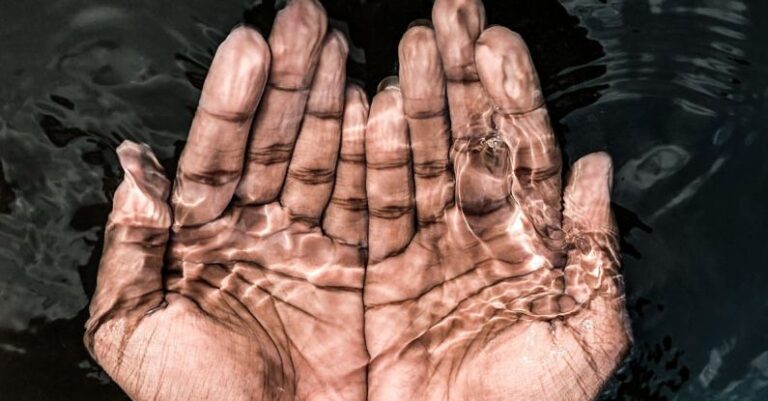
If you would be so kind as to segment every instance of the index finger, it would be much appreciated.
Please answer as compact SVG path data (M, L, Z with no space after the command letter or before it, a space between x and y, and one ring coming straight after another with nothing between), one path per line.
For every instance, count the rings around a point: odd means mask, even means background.
M252 120L267 81L270 62L270 51L265 41L257 31L246 27L239 27L233 30L217 51L205 82L186 145L180 159L172 200L176 226L198 225L211 221L220 215L230 202L242 173L244 155Z
M550 123L538 77L531 56L525 43L521 36L506 28L497 26L486 30L477 41L476 60L479 77L495 106L494 125L513 151L512 157L514 178L513 192L518 202L539 233L554 241L551 246L557 247L561 238L561 152Z

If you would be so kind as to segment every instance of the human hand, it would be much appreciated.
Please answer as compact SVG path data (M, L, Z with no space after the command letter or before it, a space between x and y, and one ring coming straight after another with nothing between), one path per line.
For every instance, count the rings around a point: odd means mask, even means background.
M371 360L368 378L370 400L593 400L627 351L631 339L625 309L618 254L617 235L610 208L611 160L605 153L590 154L575 163L562 196L561 155L551 128L537 76L526 46L519 36L503 27L485 28L484 8L480 0L436 0L433 11L434 28L416 25L405 34L400 45L400 86L391 84L373 99L366 133L367 191L369 206L369 256L364 291L366 341Z
M116 192L97 284L86 329L86 345L102 367L135 400L359 400L365 397L367 354L364 346L362 296L367 228L363 136L367 107L364 92L354 87L345 91L347 44L338 32L326 33L327 20L323 9L315 0L295 0L278 14L268 45L255 30L237 27L219 48L208 75L180 163L169 206L170 184L148 147L127 142L117 149L126 177Z

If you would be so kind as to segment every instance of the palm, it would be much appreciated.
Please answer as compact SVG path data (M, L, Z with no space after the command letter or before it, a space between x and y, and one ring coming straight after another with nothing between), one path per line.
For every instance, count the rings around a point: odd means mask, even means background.
M265 332L247 329L256 322L242 321L233 322L234 315L222 321L201 310L195 300L181 297L168 300L163 308L137 321L114 319L100 327L94 340L96 347L95 357L115 381L135 400L156 399L205 399L210 397L214 390L227 399L238 400L251 400L257 395L264 395L266 399L282 399L276 394L264 394L265 390L277 388L287 380L279 365L273 363L281 354L268 342L264 342ZM123 326L130 326L130 332L122 331Z
M161 399L169 399L170 393L184 387L189 391L183 399L193 398L195 388L186 383L203 383L207 387L233 390L225 399L252 399L260 394L264 400L290 400L323 391L332 399L348 399L361 391L361 372L367 360L361 336L362 326L361 293L362 261L357 247L341 244L321 234L320 230L291 222L291 213L276 203L253 207L234 207L222 217L201 227L180 229L174 236L170 244L172 262L167 266L165 307L141 320L126 345L125 356L114 367L102 361L118 382L144 384L136 389L130 384L124 385L127 391L138 399L152 398L144 389L161 392ZM150 383L163 376L163 383ZM135 378L135 370L145 374ZM162 354L148 352L162 349ZM129 372L119 366L130 366Z
M171 247L175 261L170 270L183 271L183 279L170 279L167 285L169 293L180 295L181 302L190 301L224 329L220 337L211 337L212 341L228 343L230 348L240 350L256 349L258 353L244 354L246 361L261 361L257 364L246 363L252 376L269 378L269 383L258 383L266 400L303 399L309 395L324 392L329 399L346 399L354 397L362 391L362 374L367 358L362 337L361 294L363 263L358 246L342 244L322 234L319 228L292 222L292 212L277 203L254 207L235 207L220 219L200 228L184 229L177 234ZM240 341L230 341L232 336L247 339L243 347L236 346ZM297 390L297 379L302 380Z
M376 368L371 371L377 383L384 386L400 382L397 398L419 400L513 399L562 400L585 400L597 393L626 348L621 301L612 281L608 278L598 293L583 294L585 301L579 304L571 295L577 291L566 287L563 269L553 268L554 257L541 257L545 246L526 218L520 214L521 223L491 243L482 243L464 222L462 212L455 207L448 209L443 222L446 229L437 236L428 231L419 231L401 254L387 258L371 269L366 284L366 330L369 334L368 345ZM382 399L394 396L391 386ZM378 270L387 272L385 277L372 273ZM374 298L375 294L388 295Z

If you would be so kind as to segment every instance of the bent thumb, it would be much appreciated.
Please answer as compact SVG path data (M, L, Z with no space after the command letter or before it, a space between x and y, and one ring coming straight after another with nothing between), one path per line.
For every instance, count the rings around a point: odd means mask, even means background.
M96 333L102 325L109 321L123 319L136 323L148 312L162 304L164 297L161 277L163 261L172 219L167 201L170 189L170 184L157 160L148 146L126 141L116 151L125 174L124 179L115 193L112 212L107 223L103 253L99 268L96 290L90 305L90 318L86 324L85 343L90 353L95 357L94 345ZM128 330L134 325L123 326Z

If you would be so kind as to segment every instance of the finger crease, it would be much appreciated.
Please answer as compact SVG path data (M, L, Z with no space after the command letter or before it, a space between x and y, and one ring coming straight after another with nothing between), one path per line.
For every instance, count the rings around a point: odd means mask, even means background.
M447 77L446 81L450 83L468 84L479 83L480 81L479 77L475 75L471 76L464 76L460 78L457 78Z
M366 211L368 207L367 200L364 198L360 198L348 197L344 198L338 197L331 197L330 203L339 207L345 210L355 212L359 212Z
M536 105L531 108L526 110L516 111L511 112L502 110L497 110L501 115L509 117L523 117L530 114L535 112L545 107L545 102L543 101Z
M411 163L407 158L403 160L395 160L384 162L372 162L369 160L367 164L367 168L371 170L383 170L399 168L407 166Z
M287 144L277 143L264 148L251 149L249 152L249 162L258 164L267 165L285 163L290 160L293 150L293 143Z
M197 112L211 116L215 119L229 122L238 123L243 123L250 120L253 116L253 111L245 112L215 112L208 109L204 106L198 104Z
M398 205L393 205L369 209L369 213L372 218L374 217L386 220L395 220L410 213L413 209L413 205L408 204L404 206Z
M315 169L299 168L289 170L288 176L305 184L314 185L326 184L333 181L335 173L335 169L327 169L321 168Z
M342 153L340 156L340 161L347 163L354 164L364 164L366 160L365 161L365 156L363 153L355 154L346 154Z
M182 171L179 174L182 181L189 181L209 186L218 187L231 183L239 179L241 175L240 170L233 171L219 170L214 170L210 171L206 171L198 173L193 173Z
M449 168L449 164L448 160L442 159L444 160L435 160L422 162L418 163L414 163L414 171L415 175L421 178L432 178L440 176L446 173Z
M422 120L426 120L438 117L443 117L447 118L448 114L447 109L441 109L436 111L422 111L418 112L406 111L406 116L411 119Z
M267 85L271 88L270 89L287 92L309 92L309 87L305 86L293 87L280 85L272 81L270 81Z
M342 111L334 111L336 110L327 111L307 110L305 115L319 119L324 120L336 120L340 121L343 115Z

